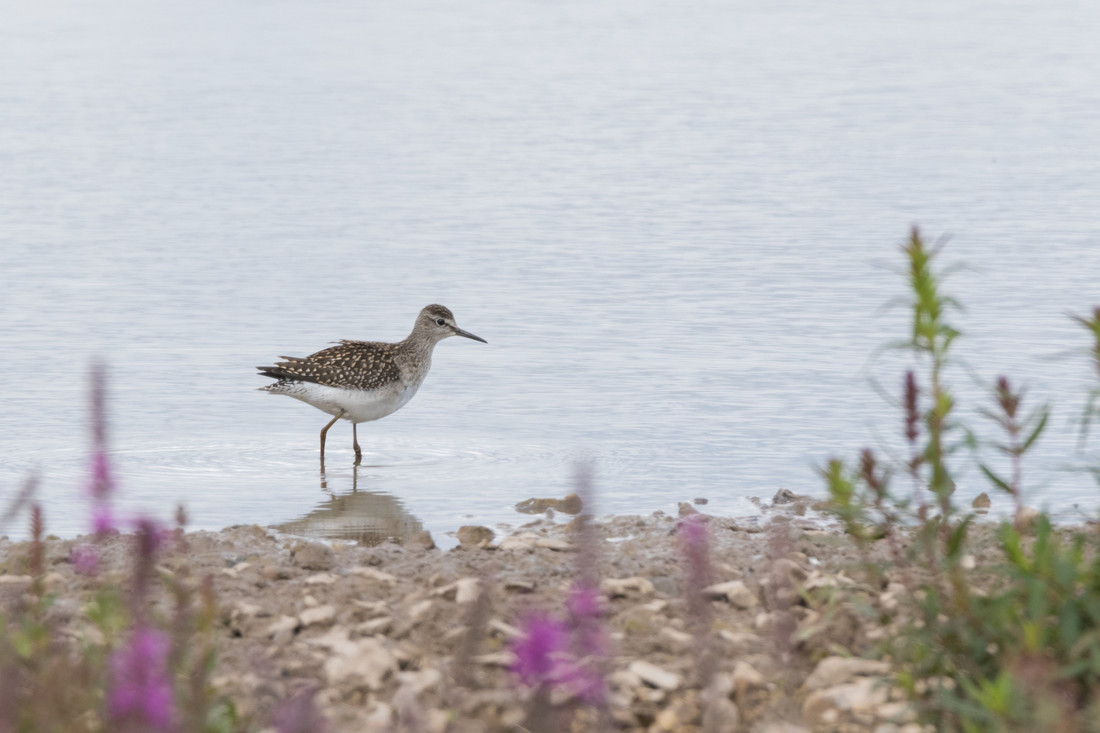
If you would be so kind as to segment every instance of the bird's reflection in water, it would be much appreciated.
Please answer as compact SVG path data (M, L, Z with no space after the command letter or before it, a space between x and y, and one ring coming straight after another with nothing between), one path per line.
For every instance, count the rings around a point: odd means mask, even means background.
M390 541L402 543L408 538L423 531L422 523L406 510L401 502L392 495L358 490L358 466L354 466L352 474L352 485L350 493L338 495L329 489L326 474L321 473L321 488L330 496L302 518L278 525L273 525L273 529L295 535L338 540L352 540L362 545L371 546Z

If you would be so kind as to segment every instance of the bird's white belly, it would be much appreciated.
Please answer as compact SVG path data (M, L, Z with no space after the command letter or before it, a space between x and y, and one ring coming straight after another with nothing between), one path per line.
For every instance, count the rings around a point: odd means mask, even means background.
M367 391L328 386L314 383L297 383L288 387L282 393L300 400L334 416L338 415L354 423L372 421L385 417L404 406L415 394L419 385L415 383L407 386L399 383L391 384L376 390Z

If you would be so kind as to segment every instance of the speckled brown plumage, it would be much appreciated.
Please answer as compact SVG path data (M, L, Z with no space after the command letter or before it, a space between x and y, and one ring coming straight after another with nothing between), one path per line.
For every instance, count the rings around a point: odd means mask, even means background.
M403 342L397 344L342 340L336 345L322 350L304 358L280 356L284 361L277 362L275 366L259 367L261 374L281 380L316 383L330 386L366 390L372 390L402 379L402 371L398 364L398 357L411 368L419 360L406 349L401 349ZM277 385L269 385L265 389L269 389Z

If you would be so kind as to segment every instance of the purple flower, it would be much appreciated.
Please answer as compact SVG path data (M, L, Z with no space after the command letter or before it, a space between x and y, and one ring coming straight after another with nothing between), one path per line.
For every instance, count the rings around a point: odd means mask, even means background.
M170 530L165 530L155 519L145 516L139 516L134 521L134 529L138 539L138 551L142 557L152 558L171 535Z
M540 687L565 686L584 702L591 704L601 704L605 698L604 676L595 668L578 660L568 649L570 634L565 624L546 615L532 615L524 622L522 634L511 647L517 659L513 669L525 684ZM573 643L585 654L602 654L606 646L606 640L599 625L591 619L574 629ZM585 645L587 636L593 640L592 645Z
M91 478L89 486L89 494L96 499L106 499L114 488L114 484L111 477L109 463L106 452L102 448L98 448L92 457Z
M100 537L116 530L115 523L110 507L105 502L99 504L93 508L92 517L93 529L95 534Z
M562 623L545 615L536 614L527 618L523 625L523 634L513 643L512 650L517 657L513 669L526 684L537 685L555 682L560 662L560 655L566 651L567 639L566 629Z
M112 679L107 699L108 710L112 719L131 723L150 731L171 731L175 715L175 703L167 663L170 642L166 634L154 629L136 628L122 646L113 652L110 659Z
M81 544L72 548L70 555L70 560L73 564L76 572L79 574L88 576L95 575L99 567L99 554L95 546L90 544Z
M692 593L698 593L710 583L709 547L707 521L703 515L691 515L679 522L679 531L682 550L686 560L689 588Z
M575 584L565 604L569 613L569 623L573 632L573 646L578 656L605 655L610 652L610 643L604 628L599 619L603 612L598 589L592 585Z

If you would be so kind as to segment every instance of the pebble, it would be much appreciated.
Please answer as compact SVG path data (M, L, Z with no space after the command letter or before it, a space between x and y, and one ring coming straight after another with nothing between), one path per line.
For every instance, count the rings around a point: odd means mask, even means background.
M842 713L851 713L868 711L888 701L889 687L881 678L861 677L852 682L822 689L815 690L806 697L802 709L803 718L814 729L834 725L840 718Z
M508 551L529 550L533 547L536 536L530 533L520 533L522 534L509 535L501 539L497 546L501 550Z
M667 626L660 629L658 633L658 638L666 648L673 652L681 652L690 648L695 638L690 634Z
M299 625L299 619L295 617L283 615L277 620L269 625L264 634L278 644L284 644L290 640Z
M737 607L743 609L750 608L759 604L756 594L749 590L742 580L733 580L712 585L703 590L704 595L713 600L725 600Z
M326 604L307 609L298 616L302 627L327 624L334 622L336 615L336 610L334 606Z
M332 653L325 661L323 666L326 677L330 684L349 684L355 687L365 686L369 690L378 690L382 688L384 680L398 669L398 660L382 641L374 637L366 637L354 641L349 639L347 628L334 628L322 637L311 640L312 644L329 648Z
M600 590L610 598L619 598L629 596L632 592L644 596L654 595L655 589L654 584L649 580L643 577L620 578L622 579L609 578L603 579L600 583Z
M416 603L408 610L407 615L413 624L420 622L431 610L434 605L432 601L427 599Z
M682 677L676 673L670 672L651 663L641 660L636 660L629 665L628 670L636 675L646 684L659 689L671 691L679 688L683 682Z
M455 602L459 604L467 604L475 601L480 594L481 585L479 579L475 577L468 577L459 579L455 583L456 589L455 598Z
M393 575L368 566L357 566L350 569L348 573L352 575L388 585L396 584L397 578Z
M299 542L291 548L291 560L302 569L322 571L330 570L334 566L335 555L331 548L323 544Z
M549 549L553 551L568 551L573 549L572 544L564 540L557 537L539 537L535 543L535 547Z
M883 675L889 673L889 666L887 662L866 659L832 656L821 660L803 684L803 690L810 691L834 686L851 681L854 677L876 675Z
M406 544L410 547L427 551L436 549L437 547L429 531L425 530L411 536L406 540Z
M501 651L492 653L484 654L473 657L474 662L481 665L505 668L510 668L515 665L517 660L515 654L509 651Z
M680 502L678 505L678 516L683 517L700 514L689 502Z
M495 537L495 533L490 528L476 525L465 525L456 530L456 537L462 547L473 548L483 548L488 546Z

